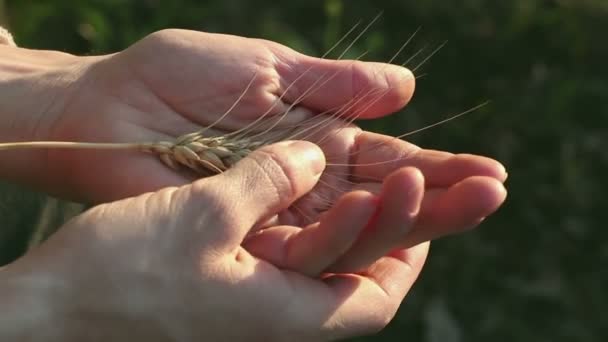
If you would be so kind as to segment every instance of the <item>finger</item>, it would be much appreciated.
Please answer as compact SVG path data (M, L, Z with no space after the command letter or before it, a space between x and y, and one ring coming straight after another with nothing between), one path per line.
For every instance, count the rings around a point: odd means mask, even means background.
M448 188L438 188L425 191L418 217L410 231L399 239L388 241L385 246L377 246L382 250L390 251L400 248L408 248L426 241L431 241L449 235L460 233L474 228L499 208L505 201L507 193L503 184L494 178L488 177L474 176L457 183ZM362 183L356 189L365 189L374 194L380 194L379 184L371 183ZM353 268L336 265L331 268L336 272L351 272ZM348 253L355 253L354 249ZM370 257L368 262L374 261Z
M231 247L236 247L257 223L266 221L274 215L290 206L293 202L313 188L325 166L323 153L315 144L302 141L284 142L268 146L255 151L227 171L217 176L201 180L180 190L185 194L185 215L195 222L215 222L223 229L212 229L216 227L199 227L207 233L208 242ZM216 242L211 236L221 240Z
M401 303L420 274L428 253L428 244L424 244L405 250L399 251L389 257L382 258L362 274L337 274L329 276L324 280L328 287L328 291L298 291L298 296L294 297L294 307L301 308L294 319L299 325L316 326L322 326L319 339L326 340L333 340L369 334L377 332L386 326L393 318Z
M474 176L459 182L451 187L426 190L423 199L419 216L414 226L408 234L401 240L395 240L389 250L411 247L420 243L437 239L445 236L463 232L476 227L487 217L493 213L504 203L507 194L503 184L494 178L488 177ZM381 194L381 186L377 183L360 183L355 188L359 190L364 190L377 195Z
M465 154L454 154L446 152L422 149L405 141L384 135L368 132L363 132L357 136L356 144L357 150L353 152L354 159L353 166L353 176L362 179L382 179L398 168L409 166L419 168L424 175L427 187L442 187L449 186L465 178L473 176L484 176L496 178L501 181L505 181L507 176L504 166L495 160L480 156Z
M414 225L421 205L424 192L424 179L419 170L412 168L404 168L388 176L383 185L379 198L378 210L373 219L368 225L366 229L359 237L351 249L329 268L329 272L349 273L358 271L368 266L383 256L394 250L399 241L403 241Z
M439 189L427 191L416 226L401 243L400 247L405 248L416 245L421 242L433 240L443 236L462 232L473 228L498 209L505 201L507 193L502 183L491 177L470 177L458 183L447 189Z
M266 229L248 238L243 246L252 254L271 263L280 268L288 269L308 276L315 277L341 257L352 245L370 220L377 208L377 200L372 194L361 191L356 191L345 195L327 212L323 216L319 222L303 229L292 226L282 226Z
M405 106L412 97L415 87L415 78L409 70L401 66L379 63L345 60L335 60L315 58L301 54L278 44L269 45L281 63L277 63L277 70L281 78L282 90L287 92L284 100L290 103L301 100L303 105L321 112L343 106L353 99L363 96L368 96L370 100L360 101L350 108L346 115L354 113L362 118L375 118L395 112Z

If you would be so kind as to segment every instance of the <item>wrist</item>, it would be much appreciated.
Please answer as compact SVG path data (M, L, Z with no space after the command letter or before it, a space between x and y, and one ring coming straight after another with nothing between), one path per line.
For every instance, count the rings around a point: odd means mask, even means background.
M67 248L56 254L58 245L51 250L42 245L36 250L7 266L0 268L0 341L100 341L129 340L163 341L168 340L164 326L157 316L159 311L158 298L150 297L145 290L146 285L128 274L116 277L110 272L106 272L103 263L94 268L95 260L81 259ZM137 289L136 293L125 289Z
M27 340L32 341L58 341L65 340L65 324L61 323L63 309L62 304L58 299L63 297L65 286L49 275L25 273L15 270L10 265L0 269L0 306L2 310L0 317L0 340L5 341Z
M130 312L124 312L124 302L118 303L116 298L108 289L113 287L92 283L87 279L70 279L71 273L56 270L52 272L40 271L38 265L34 271L28 261L22 259L4 268L0 268L0 341L59 341L63 342L76 341L102 341L121 340L126 337L138 340L156 341L159 337L158 330L138 317L134 317ZM62 270L65 265L57 267ZM45 266L54 267L46 263Z

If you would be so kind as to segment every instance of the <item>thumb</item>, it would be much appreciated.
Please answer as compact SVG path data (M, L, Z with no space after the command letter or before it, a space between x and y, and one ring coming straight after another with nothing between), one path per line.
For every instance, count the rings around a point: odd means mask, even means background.
M191 208L188 212L198 217L192 221L204 225L214 225L209 227L196 227L213 235L206 237L207 243L218 244L231 248L240 245L244 238L257 223L263 222L287 208L299 198L311 190L317 182L325 167L325 158L320 148L312 143L304 141L287 141L264 147L255 151L222 174L193 183L188 190L187 206Z

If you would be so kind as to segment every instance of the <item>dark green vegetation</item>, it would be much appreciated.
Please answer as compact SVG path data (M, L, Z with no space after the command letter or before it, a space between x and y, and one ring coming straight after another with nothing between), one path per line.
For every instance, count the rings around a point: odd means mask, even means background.
M606 318L608 314L608 202L604 193L608 188L608 45L604 42L608 27L608 3L604 0L524 0L502 1L465 0L458 2L439 1L279 1L115 0L80 1L6 0L0 11L0 19L12 29L20 46L56 49L78 54L97 54L120 50L147 34L168 26L272 39L312 55L320 55L358 20L369 20L383 9L383 17L351 52L350 57L370 49L365 60L387 60L418 26L423 28L413 47L404 52L403 60L425 44L437 44L449 39L449 44L424 67L414 100L403 113L365 126L394 135L420 127L491 99L491 105L453 122L411 137L412 141L425 147L489 155L508 165L510 196L504 208L475 231L435 243L426 269L392 325L371 341L607 341ZM34 229L43 211L44 203L11 187L11 193L2 188L1 221L0 236ZM23 250L24 244L5 238L0 244L0 262L7 262ZM57 226L64 214L50 215L56 203L47 208L46 220Z

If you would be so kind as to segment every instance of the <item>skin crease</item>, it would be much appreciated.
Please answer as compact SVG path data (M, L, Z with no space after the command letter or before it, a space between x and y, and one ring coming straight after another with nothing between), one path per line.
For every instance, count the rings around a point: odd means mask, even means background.
M147 338L159 340L179 340L225 338L236 340L284 340L326 340L369 333L381 329L390 321L421 269L427 254L428 240L469 229L495 211L506 199L504 166L485 157L426 150L381 135L349 128L332 137L337 149L323 151L328 157L358 151L354 165L394 160L398 161L353 169L354 190L342 196L320 222L307 227L278 223L260 231L261 223L282 212L313 188L320 175L312 170L317 163L324 170L323 154L311 143L273 145L256 152L222 175L196 181L168 170L152 157L128 153L65 151L6 153L0 162L0 175L53 193L94 202L116 201L95 207L62 228L51 240L0 272L3 288L15 298L37 298L47 304L49 297L66 299L48 304L55 313L48 319L50 336L58 340ZM406 104L414 92L414 79L407 69L375 63L322 60L304 56L273 42L180 30L166 30L153 34L118 54L85 58L56 53L2 47L1 87L14 95L0 106L7 125L0 124L2 140L42 140L118 142L164 140L214 122L226 110L255 73L254 85L220 128L227 132L244 126L270 107L285 90L287 94L272 113L279 114L320 76L337 71L337 76L305 99L283 124L292 124L315 113L340 106L367 89L387 89L386 97L359 113L365 119L391 114ZM289 89L289 84L311 66L316 66ZM28 332L1 328L13 338ZM23 112L33 113L31 118L16 114ZM40 321L28 323L41 329ZM335 273L319 278L328 270Z

